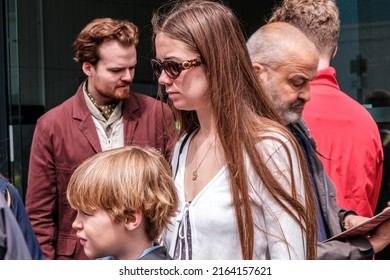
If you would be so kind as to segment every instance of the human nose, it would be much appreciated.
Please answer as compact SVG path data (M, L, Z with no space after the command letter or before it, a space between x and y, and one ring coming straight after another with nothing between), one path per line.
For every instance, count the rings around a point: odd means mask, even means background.
M166 70L162 70L162 71L159 77L158 78L158 83L162 85L171 84L173 81L173 79L169 77L165 71Z
M79 213L78 211L75 219L72 224L72 228L76 230L81 229L82 227L82 223L81 218Z
M310 93L310 83L307 83L302 89L301 93L300 94L300 98L306 101L306 102L310 101L311 96Z
M135 69L133 68L128 68L130 69L126 69L123 74L121 78L124 81L130 82L132 81L134 77Z

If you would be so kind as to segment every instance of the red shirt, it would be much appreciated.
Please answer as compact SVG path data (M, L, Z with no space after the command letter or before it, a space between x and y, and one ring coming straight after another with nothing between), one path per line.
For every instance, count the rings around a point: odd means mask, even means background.
M304 108L303 117L311 133L317 144L317 149L324 157L319 156L326 172L335 184L337 191L337 202L339 206L357 212L360 216L372 217L375 212L381 185L384 158L380 135L376 124L369 112L360 104L345 93L341 91L336 79L336 71L332 66L318 72L318 76L311 82L311 99Z

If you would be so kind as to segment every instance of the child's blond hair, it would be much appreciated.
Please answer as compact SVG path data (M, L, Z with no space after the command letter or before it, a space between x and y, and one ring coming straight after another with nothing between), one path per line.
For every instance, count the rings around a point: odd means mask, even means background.
M120 222L135 210L141 210L145 219L146 232L151 240L155 241L168 226L171 217L175 215L178 207L178 199L174 182L171 173L171 169L168 163L158 151L152 148L143 148L135 146L127 146L125 147L101 152L84 161L75 171L71 177L67 190L67 198L72 208L87 212L99 209L105 210L115 222Z

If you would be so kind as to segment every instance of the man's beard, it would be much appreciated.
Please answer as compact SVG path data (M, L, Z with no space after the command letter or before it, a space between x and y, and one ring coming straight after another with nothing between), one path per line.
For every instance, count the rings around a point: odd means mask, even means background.
M299 121L302 117L302 109L300 108L296 108L296 106L302 106L304 105L304 101L302 99L298 99L292 104L287 107L285 105L278 97L278 95L272 92L271 100L279 115L285 123L286 124L288 124L293 123Z
M110 90L111 89L104 90L100 92L101 95L112 99L115 100L120 101L128 98L131 92L131 84L123 84L121 85L116 87ZM125 85L129 87L126 89L119 89L120 86L125 86Z
M131 86L129 86L129 89L123 90L117 90L121 93L119 95L117 94L114 95L114 98L117 100L123 100L128 98L131 92Z

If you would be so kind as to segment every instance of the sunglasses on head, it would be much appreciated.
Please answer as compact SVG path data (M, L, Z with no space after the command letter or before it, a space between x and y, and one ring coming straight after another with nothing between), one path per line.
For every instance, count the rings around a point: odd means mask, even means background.
M158 59L151 59L151 63L154 73L157 78L158 79L161 75L162 71L164 70L167 75L172 79L177 79L182 71L201 65L203 62L201 58L194 58L196 59L184 60L184 61L180 63L173 60L166 60L162 61Z

